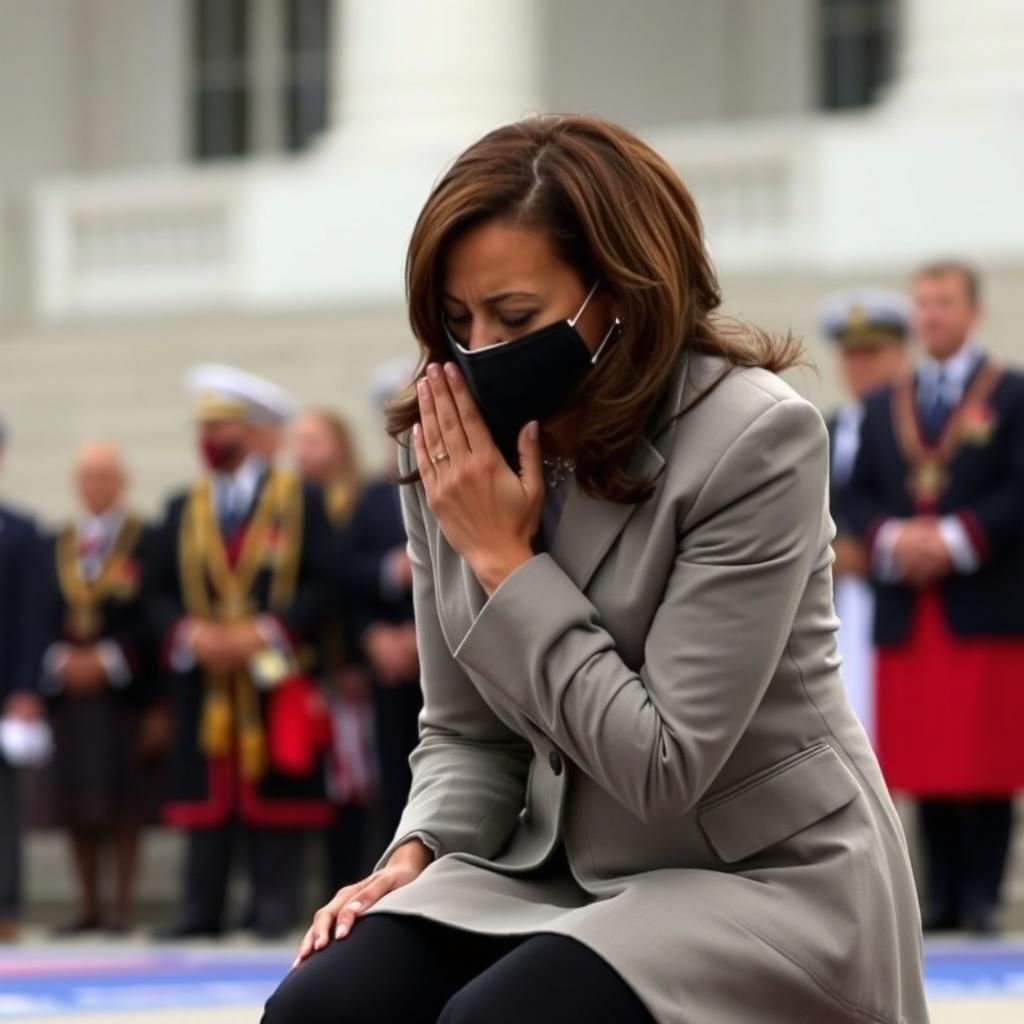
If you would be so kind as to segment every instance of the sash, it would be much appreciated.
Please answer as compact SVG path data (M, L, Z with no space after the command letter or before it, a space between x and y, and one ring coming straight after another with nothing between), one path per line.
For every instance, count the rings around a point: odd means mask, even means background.
M61 531L56 543L56 565L59 588L68 609L68 629L74 639L83 642L94 642L102 631L103 625L100 607L109 596L126 587L125 566L137 543L142 529L141 521L129 515L124 521L96 577L87 581L81 574L78 556L77 530L72 525Z
M937 439L932 444L925 440L918 414L913 375L906 375L893 390L892 411L895 435L909 467L907 487L918 509L929 510L935 507L949 482L949 466L965 442L986 443L995 426L986 403L1003 375L1003 368L988 359L976 373Z
M237 561L232 565L218 525L209 480L200 480L190 493L183 512L179 548L179 567L185 610L192 617L225 623L241 621L257 613L252 590L261 572L271 560L270 609L283 609L292 600L297 585L302 536L302 490L300 481L290 473L274 469L268 475L247 525ZM199 747L208 758L225 757L230 752L233 736L237 741L242 776L248 781L262 779L267 767L266 742L256 686L250 671L242 669L226 674L206 673L206 687L199 729Z

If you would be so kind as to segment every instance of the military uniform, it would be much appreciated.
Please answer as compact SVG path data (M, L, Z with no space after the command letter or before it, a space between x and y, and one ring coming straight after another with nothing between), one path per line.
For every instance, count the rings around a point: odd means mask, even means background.
M47 606L48 646L44 659L40 688L47 698L56 741L56 754L50 770L49 807L52 823L69 828L109 829L119 824L142 825L156 816L156 796L152 766L144 766L139 756L140 715L155 697L154 656L139 601L142 567L151 534L139 518L114 508L108 514L68 525L48 542ZM86 695L70 694L60 676L63 662L75 648L95 648L105 671L105 686Z
M843 544L859 564L834 567L834 601L840 625L836 640L843 661L842 676L849 701L873 742L875 734L875 657L873 641L874 600L862 544L845 506L854 464L860 444L860 429L864 414L863 395L851 394L845 403L826 419L829 438L830 468L830 510L836 526L836 548ZM845 354L879 352L883 347L904 345L908 329L906 302L901 295L879 289L850 289L830 295L822 307L821 332Z
M866 401L860 444L844 508L870 551L876 599L874 637L878 650L878 753L890 788L921 798L923 831L929 860L932 919L954 924L961 913L995 908L1010 835L1012 794L1024 785L1024 745L1019 737L1024 705L1024 377L999 365L969 341L945 364L922 358L915 373ZM935 516L955 571L935 585L918 589L901 580L890 555L901 521L919 515Z
M251 455L234 474L209 473L169 502L147 572L147 603L150 620L162 638L166 696L176 721L169 801L164 810L165 821L188 831L184 911L174 932L188 934L220 931L233 842L243 837L248 858L252 921L262 934L277 935L292 925L298 894L304 829L329 825L333 811L326 797L324 759L330 743L330 724L322 694L310 677L312 653L331 596L327 571L330 537L321 493L285 470ZM255 621L267 643L240 669L213 673L197 664L186 635L196 623L234 623ZM219 375L206 384L200 401L218 414L247 416L263 411L259 394L231 378L223 382Z

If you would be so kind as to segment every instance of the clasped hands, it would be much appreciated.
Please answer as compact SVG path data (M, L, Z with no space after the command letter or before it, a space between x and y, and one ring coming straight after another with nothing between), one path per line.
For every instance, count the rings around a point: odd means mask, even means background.
M203 620L193 620L190 626L190 646L196 660L203 668L216 673L230 672L245 667L256 653L267 646L267 641L254 618L228 623L222 623Z
M939 520L933 516L917 516L903 522L895 536L892 553L895 566L900 578L912 586L920 588L934 584L949 575L953 568L952 558L939 528Z
M59 676L67 691L73 694L81 696L95 693L105 688L108 682L107 668L100 655L98 647L94 645L81 646L75 645L68 648L59 670Z
M417 384L420 420L413 428L415 455L428 503L451 547L464 558L489 596L512 571L533 557L532 540L540 521L544 490L538 425L534 420L523 427L518 438L520 469L518 474L510 468L498 450L460 372L455 363L431 364Z

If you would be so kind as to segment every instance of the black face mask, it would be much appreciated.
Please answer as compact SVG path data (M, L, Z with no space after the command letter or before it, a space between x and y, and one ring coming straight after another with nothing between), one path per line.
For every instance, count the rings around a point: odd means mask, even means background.
M607 343L621 332L621 321L616 319L596 351L592 355L575 326L598 287L596 283L574 317L551 324L517 338L474 350L465 349L453 335L445 319L441 321L450 348L499 450L512 469L518 469L518 435L522 427L532 420L545 421L558 412L586 373L596 362Z

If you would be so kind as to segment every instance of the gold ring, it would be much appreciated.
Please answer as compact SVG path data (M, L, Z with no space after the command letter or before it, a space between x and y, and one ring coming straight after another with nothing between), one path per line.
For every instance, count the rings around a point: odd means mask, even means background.
M431 454L430 458L433 465L434 465L450 457L447 450L441 450L440 452Z

